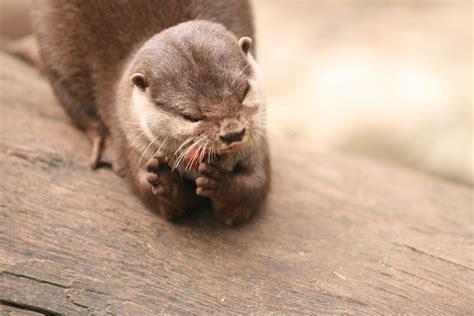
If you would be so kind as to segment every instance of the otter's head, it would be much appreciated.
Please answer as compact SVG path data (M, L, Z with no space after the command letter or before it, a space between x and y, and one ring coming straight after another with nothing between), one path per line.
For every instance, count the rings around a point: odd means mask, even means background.
M223 156L241 155L252 151L260 145L265 133L264 124L264 102L260 70L252 55L252 40L247 37L237 38L220 24L201 21L194 21L180 24L159 33L149 40L138 52L129 70L132 89L131 112L148 141L158 146L162 146L161 150L168 153L176 164L191 166L197 162Z

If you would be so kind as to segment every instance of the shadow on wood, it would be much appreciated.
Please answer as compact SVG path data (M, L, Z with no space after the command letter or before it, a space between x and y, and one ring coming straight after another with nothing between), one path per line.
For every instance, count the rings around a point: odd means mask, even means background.
M383 166L354 157L350 159L314 150L307 144L297 144L285 139L271 140L274 173L273 187L264 210L250 223L234 228L223 227L208 211L195 212L175 224L165 221L143 207L124 181L105 168L93 172L88 166L89 145L84 136L72 126L52 94L47 82L32 67L2 53L0 84L1 126L0 159L0 303L6 312L25 311L66 314L115 313L124 314L189 313L266 313L275 312L364 313L461 314L473 311L472 212L473 189L442 181L410 171Z

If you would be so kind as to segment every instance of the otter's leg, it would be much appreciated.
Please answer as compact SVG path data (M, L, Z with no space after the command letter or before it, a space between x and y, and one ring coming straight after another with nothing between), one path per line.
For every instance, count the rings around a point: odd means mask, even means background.
M201 163L199 167L200 176L196 180L196 195L210 198L212 202L213 208L216 214L226 225L230 225L248 220L251 215L256 211L263 201L269 188L269 168L268 159L260 163L252 162L254 165L250 167L243 165L235 171L230 172L222 170L217 167L207 163Z
M84 131L92 146L92 150L89 163L92 168L97 168L100 163L110 164L115 171L119 170L113 151L113 147L111 136L102 120L97 113L94 101L90 94L87 86L83 84L84 78L77 76L67 80L51 75L51 83L54 91L64 109L77 127ZM75 80L75 84L71 82Z
M116 147L118 147L114 143L113 138L106 130L102 124L97 121L93 121L86 125L85 132L92 146L92 149L90 161L90 165L94 170L101 164L105 164L110 165L115 173L120 176L124 178L126 172L126 168L124 164L121 160L117 158Z
M195 194L195 186L193 182L181 178L178 172L172 170L168 163L168 159L162 154L158 154L156 157L149 160L146 166L146 171L143 171L140 177L139 183L141 195L145 198L147 203L157 207L163 217L170 220L178 217L188 210L198 207L206 201Z
M95 169L97 168L101 160L102 152L105 146L106 134L101 124L97 121L90 121L90 123L86 124L85 131L84 129L86 135L91 143L92 147L90 162L90 166Z

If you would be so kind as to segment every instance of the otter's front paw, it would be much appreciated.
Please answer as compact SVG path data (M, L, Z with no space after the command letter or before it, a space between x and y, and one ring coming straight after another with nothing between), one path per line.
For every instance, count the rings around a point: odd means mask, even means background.
M205 163L201 163L198 170L201 175L195 180L196 186L196 195L210 198L212 202L215 214L228 226L246 221L250 217L252 209L245 201L234 192L232 191L234 181L239 180L234 177L239 176L228 172L220 170L214 166ZM247 199L252 197L243 197Z
M198 169L200 176L195 180L196 186L196 194L200 196L211 198L219 197L221 194L221 187L220 183L222 182L223 178L222 172L215 167L207 163L201 163Z
M163 154L158 154L157 156L149 160L146 165L147 173L146 178L147 182L153 187L151 189L153 194L157 196L165 196L170 194L172 185L171 180L171 170L168 164L168 158Z

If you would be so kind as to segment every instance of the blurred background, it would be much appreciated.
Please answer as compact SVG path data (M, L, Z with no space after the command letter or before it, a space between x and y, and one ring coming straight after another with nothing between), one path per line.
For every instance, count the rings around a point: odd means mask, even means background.
M309 142L316 146L350 155L358 155L419 170L461 183L474 185L473 158L473 85L472 18L474 4L469 0L253 0L257 30L258 58L264 71L268 107L270 137L284 136ZM28 17L29 0L0 0L0 35L5 38L18 38L31 32Z

